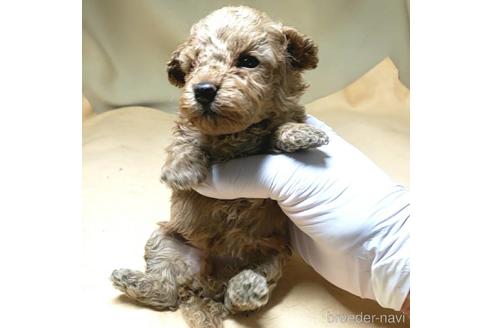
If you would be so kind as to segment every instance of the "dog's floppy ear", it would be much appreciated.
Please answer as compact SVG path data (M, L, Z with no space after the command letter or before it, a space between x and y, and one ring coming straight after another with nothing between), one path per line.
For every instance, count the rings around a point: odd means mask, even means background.
M302 34L295 29L287 26L283 26L282 31L287 41L287 51L290 63L293 68L299 70L313 69L317 67L318 59L317 52L318 54L318 49L315 43L309 38L306 35Z
M182 52L188 43L184 43L179 45L172 55L171 58L167 64L167 69L168 79L170 83L178 87L183 87L185 83L186 70L185 69L185 64L182 58Z

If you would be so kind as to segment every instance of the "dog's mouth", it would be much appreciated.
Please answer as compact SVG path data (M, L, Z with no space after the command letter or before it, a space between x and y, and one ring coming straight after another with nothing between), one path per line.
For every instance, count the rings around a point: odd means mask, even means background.
M216 118L219 116L217 109L215 108L213 104L200 104L198 105L200 113L202 117L211 119Z
M190 118L190 122L203 133L209 135L223 135L235 133L242 131L249 127L251 124L258 123L255 121L245 120L236 115L227 115L230 113L222 113L213 106L206 108L200 108L200 113L194 117Z
M190 123L204 134L209 135L223 135L235 133L243 131L251 125L260 121L266 117L255 117L252 113L241 106L243 104L228 103L218 97L209 103L200 103L193 98L183 98L181 105L181 109L186 115Z

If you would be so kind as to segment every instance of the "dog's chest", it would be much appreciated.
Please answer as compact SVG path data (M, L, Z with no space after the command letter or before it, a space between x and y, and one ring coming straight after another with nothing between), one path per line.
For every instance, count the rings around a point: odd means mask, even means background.
M271 143L271 130L267 126L268 123L261 122L248 128L247 130L233 134L216 136L210 136L206 137L206 141L202 147L209 157L211 164L226 161L234 158L238 158L256 154L264 153L268 152L272 148Z

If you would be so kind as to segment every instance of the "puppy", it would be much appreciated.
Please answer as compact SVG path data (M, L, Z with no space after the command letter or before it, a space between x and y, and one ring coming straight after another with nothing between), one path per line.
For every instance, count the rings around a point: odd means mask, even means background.
M169 81L183 90L179 104L179 113L160 179L173 189L170 221L161 223L159 228L151 236L145 247L146 272L125 269L115 270L111 276L114 286L133 299L158 309L181 309L190 327L221 327L223 318L230 314L255 310L265 305L282 274L282 268L289 253L287 218L275 201L268 199L252 199L218 200L204 197L191 189L205 179L211 164L260 153L293 152L317 147L328 143L328 138L324 132L304 123L306 116L304 107L297 103L306 86L301 76L304 70L315 68L318 62L316 45L309 38L292 28L271 21L266 15L248 7L225 7L212 13L193 26L188 40L177 47L167 67Z

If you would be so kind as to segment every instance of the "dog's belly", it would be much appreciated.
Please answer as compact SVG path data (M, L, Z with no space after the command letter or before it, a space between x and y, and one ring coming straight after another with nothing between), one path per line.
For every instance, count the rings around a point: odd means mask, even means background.
M171 219L166 225L168 231L179 235L192 245L204 251L211 256L230 256L247 260L259 257L288 252L288 235L287 218L275 201L268 199L251 199L221 200L214 199L203 196L194 191L175 191L172 196Z

